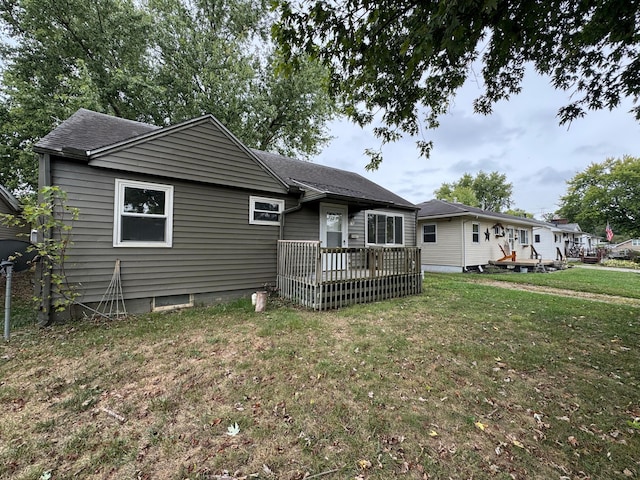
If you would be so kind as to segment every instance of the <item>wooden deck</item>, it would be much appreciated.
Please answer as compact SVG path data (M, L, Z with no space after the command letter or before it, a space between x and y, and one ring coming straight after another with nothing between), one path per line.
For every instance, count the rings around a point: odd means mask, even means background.
M422 277L420 269L420 250L415 247L353 248L322 248L319 241L278 241L278 288L281 296L306 307L318 310L337 308L357 303L364 303L420 293L422 284Z
M563 268L564 263L560 261L539 259L518 259L514 261L508 260L489 261L489 264L505 268L519 270L526 269L531 272L538 270L542 270L550 267L558 269Z

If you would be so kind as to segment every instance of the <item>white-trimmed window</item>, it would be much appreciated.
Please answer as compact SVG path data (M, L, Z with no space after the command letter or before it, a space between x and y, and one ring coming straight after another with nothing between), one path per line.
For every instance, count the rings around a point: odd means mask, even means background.
M403 215L397 215L385 213L367 212L366 217L367 221L366 238L367 245L403 245L404 219Z
M254 196L250 196L249 203L249 224L268 225L280 225L280 218L283 211L285 203L284 200Z
M640 239L632 239L631 244L633 246L640 246Z
M423 243L437 243L437 228L436 224L424 224L423 227Z
M525 229L520 229L518 233L518 237L520 245L528 245L530 244L529 239L529 230Z
M114 247L172 247L173 186L126 180L115 179L114 212L114 236L113 243Z
M477 223L473 223L472 226L472 242L475 243L479 243L480 239L479 235L480 231L480 225Z

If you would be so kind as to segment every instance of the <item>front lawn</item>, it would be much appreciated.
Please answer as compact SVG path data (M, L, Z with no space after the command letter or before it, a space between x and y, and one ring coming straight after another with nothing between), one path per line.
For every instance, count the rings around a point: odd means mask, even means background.
M640 475L639 308L497 288L467 281L468 275L431 275L426 277L423 295L321 313L271 305L265 314L255 314L247 301L210 308L198 308L167 314L151 314L114 322L77 322L41 330L26 325L15 329L11 342L0 347L0 478L22 479L67 478L215 479L228 478L297 479L481 478L496 479L596 479L635 478ZM516 277L554 277L554 275L520 275Z

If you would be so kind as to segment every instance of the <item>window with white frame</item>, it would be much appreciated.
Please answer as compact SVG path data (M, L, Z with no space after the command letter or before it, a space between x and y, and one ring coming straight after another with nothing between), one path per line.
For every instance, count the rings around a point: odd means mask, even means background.
M480 239L479 235L480 229L480 225L477 223L473 223L472 226L472 242L475 243L479 243Z
M118 247L172 247L173 186L120 179L116 179L115 183L114 210L114 233L113 246Z
M631 243L633 247L634 246L640 246L640 239L632 239Z
M520 245L529 245L529 230L525 229L520 229L518 233L518 237Z
M279 225L281 216L284 209L285 202L281 199L277 199L254 196L250 196L249 205L249 224L266 225Z
M383 213L367 212L366 216L367 220L367 234L366 243L370 245L403 245L403 216Z
M424 225L423 226L423 243L436 243L437 237L437 231L436 224L426 224Z

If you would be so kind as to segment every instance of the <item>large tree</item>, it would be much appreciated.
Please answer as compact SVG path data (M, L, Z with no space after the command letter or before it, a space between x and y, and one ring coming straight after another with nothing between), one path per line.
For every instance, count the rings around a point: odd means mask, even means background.
M495 172L487 173L480 171L475 177L466 172L458 181L450 183L444 183L434 193L437 199L457 202L495 212L500 212L505 208L509 208L512 203L512 184L506 181L506 175Z
M287 77L276 68L281 62L268 37L273 18L263 0L150 0L143 2L128 0L1 0L0 5L0 28L6 33L0 52L5 62L1 64L0 97L0 181L12 189L33 187L37 184L35 159L30 146L80 107L159 125L171 124L208 113L215 115L248 146L303 157L314 155L329 140L325 126L334 113L334 103L327 91L328 74L317 62L305 59L298 75Z
M556 215L578 223L583 231L592 232L603 236L608 222L615 234L624 237L640 237L640 158L625 156L621 159L608 159L601 163L592 163L584 171L580 172L567 182L568 186L567 194L561 198L561 206Z
M374 119L373 113L381 110L383 126L374 130L383 143L397 139L400 134L418 135L421 125L436 127L440 116L447 111L456 92L470 75L476 78L471 66L480 61L484 92L473 104L477 112L488 114L496 102L519 93L526 66L531 65L541 74L549 76L555 87L568 92L568 103L559 109L560 123L566 123L582 116L589 110L618 107L625 96L637 102L632 112L640 120L640 107L637 103L640 92L640 2L613 0L540 0L533 2L506 0L379 0L338 0L331 2L323 0L278 0L281 19L276 30L277 40L294 67L299 54L313 54L331 68L333 91L344 99L349 115L359 124L370 124ZM420 140L418 145L423 154L428 154L432 145L430 141ZM371 165L374 169L381 160L379 152L373 152Z

